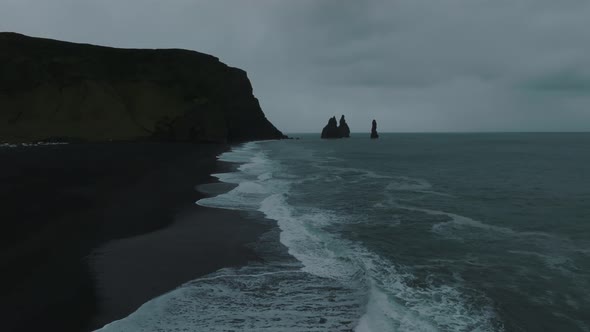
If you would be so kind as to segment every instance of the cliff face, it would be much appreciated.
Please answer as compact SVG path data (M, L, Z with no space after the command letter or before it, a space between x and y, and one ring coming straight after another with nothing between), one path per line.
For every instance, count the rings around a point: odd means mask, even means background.
M222 64L216 57L196 52L176 49L156 50L119 49L29 37L13 33L0 33L0 142L22 142L57 139L95 141L152 139L205 142L233 142L247 140L283 138L282 134L265 118L245 71Z

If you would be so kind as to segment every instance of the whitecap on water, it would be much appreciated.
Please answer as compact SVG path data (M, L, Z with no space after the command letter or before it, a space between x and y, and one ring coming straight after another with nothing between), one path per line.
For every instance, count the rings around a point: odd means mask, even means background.
M233 209L262 211L268 218L276 220L280 230L280 241L297 260L297 264L280 261L261 265L252 265L236 269L225 269L188 283L174 291L149 302L127 318L107 325L103 331L123 331L138 330L161 331L352 331L492 331L502 330L495 323L494 311L488 305L472 305L473 298L463 293L461 288L427 283L416 286L415 277L403 267L370 251L360 243L341 238L338 233L327 231L332 225L353 222L329 210L304 208L292 205L288 198L293 185L314 177L291 174L286 166L267 158L265 153L254 144L248 143L235 151L223 154L220 160L244 162L235 172L216 175L220 180L238 184L233 190L218 196L200 200L197 204ZM336 170L336 176L357 175L361 177L388 178L367 170L342 168ZM481 303L487 303L484 297L475 299ZM423 182L421 188L428 187Z
M295 270L285 270L273 271L263 267L247 267L239 269L226 269L186 284L174 291L148 302L127 318L109 324L99 331L109 332L120 331L273 331L349 331L356 325L355 317L359 316L365 300L359 290L342 285L329 279L324 279Z

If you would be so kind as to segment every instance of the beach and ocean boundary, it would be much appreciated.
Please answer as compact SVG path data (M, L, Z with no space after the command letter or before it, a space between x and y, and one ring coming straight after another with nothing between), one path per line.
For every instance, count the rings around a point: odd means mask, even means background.
M253 251L244 245L254 241L269 228L269 224L252 222L238 212L197 206L193 203L205 195L194 190L196 185L216 181L209 175L229 165L217 161L216 156L228 149L228 145L210 145L151 143L119 143L115 144L73 144L69 145L7 148L0 149L2 186L0 194L3 204L0 214L3 229L1 258L6 272L5 281L0 287L2 320L7 331L42 330L79 331L96 329L111 321L125 317L150 299L173 289L185 282L227 266L241 265L257 258ZM224 190L219 185L214 190Z

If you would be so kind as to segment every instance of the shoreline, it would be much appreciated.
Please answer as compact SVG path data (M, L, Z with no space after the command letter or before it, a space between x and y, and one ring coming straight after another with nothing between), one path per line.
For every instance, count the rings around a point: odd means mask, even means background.
M257 242L260 236L270 229L271 225L246 219L241 212L214 208L202 207L195 204L194 208L186 208L171 225L153 232L110 242L94 251L90 260L99 292L99 309L94 317L90 326L92 330L101 328L105 325L128 316L145 303L188 282L223 268L245 265L249 262L262 260L249 245Z
M5 282L0 285L0 316L7 331L47 330L82 331L99 328L113 320L123 318L150 299L175 288L183 283L226 266L239 265L258 258L243 245L254 241L271 226L247 220L237 212L200 207L194 203L206 195L195 190L195 186L215 182L211 175L229 166L218 163L216 156L230 148L226 145L175 143L114 143L110 144L80 144L0 149L0 179L3 183L0 194L3 204L0 215L3 232L0 259L7 272ZM165 271L157 264L166 264Z

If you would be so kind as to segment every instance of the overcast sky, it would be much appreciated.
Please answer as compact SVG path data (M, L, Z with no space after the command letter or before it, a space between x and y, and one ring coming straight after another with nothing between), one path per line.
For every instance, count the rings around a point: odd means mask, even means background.
M378 119L379 131L590 131L590 0L310 0L209 0L0 0L0 30L50 38L120 47L157 48L185 48L215 55L228 64L246 70L267 117L283 132L319 132L330 116L344 114L353 132L368 132L373 118Z

